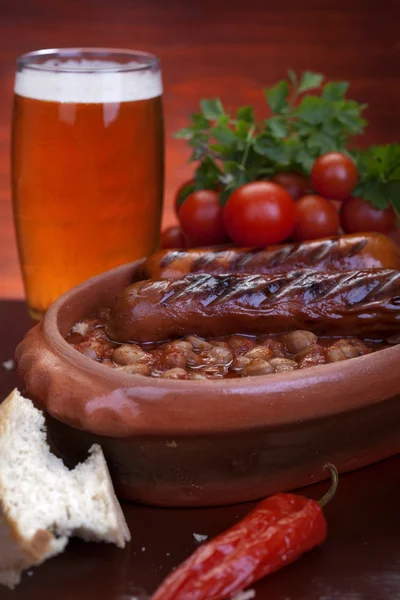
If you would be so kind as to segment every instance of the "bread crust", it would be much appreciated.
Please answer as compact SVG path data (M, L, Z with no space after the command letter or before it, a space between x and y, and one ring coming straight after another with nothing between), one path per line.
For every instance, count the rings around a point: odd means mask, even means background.
M8 516L4 512L4 508L1 503L0 510L0 583L12 588L20 582L22 571L32 566L39 564L51 556L62 551L63 548L57 549L55 553L53 547L54 537L46 530L41 529L35 532L34 536L29 540L24 539L19 532L17 524Z
M68 542L68 535L56 536L50 531L39 527L30 538L24 537L17 522L13 520L4 501L4 489L0 475L0 584L13 588L20 582L22 572L30 567L38 565L47 559L60 553L64 550ZM130 539L130 533L123 513L115 494L104 456L100 446L93 446L90 451L96 458L99 470L107 476L107 496L112 514L116 514L116 527L110 531L108 541L114 542L118 547L123 548ZM14 389L8 397L0 405L0 440L7 430L7 421L13 409L13 402L20 397L18 390ZM90 531L86 531L81 537L95 541L102 541L95 534L91 535Z
M11 518L3 501L3 489L0 480L0 583L11 588L15 587L20 581L22 571L34 565L38 565L50 556L63 550L54 547L55 538L49 531L41 529L37 530L32 538L28 540L22 536L17 523ZM17 390L15 388L11 393L0 405L0 438L5 431L7 419L12 409L12 404L17 394Z

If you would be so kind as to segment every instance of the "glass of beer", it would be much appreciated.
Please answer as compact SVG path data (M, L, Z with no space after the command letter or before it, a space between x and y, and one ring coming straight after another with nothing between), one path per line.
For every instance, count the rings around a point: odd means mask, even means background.
M158 58L147 53L122 50L90 49L43 50L23 55L18 59L15 87L12 134L12 182L14 217L20 258L29 311L34 318L40 318L52 302L68 289L90 277L122 264L148 255L158 246L163 194L164 156L161 73Z

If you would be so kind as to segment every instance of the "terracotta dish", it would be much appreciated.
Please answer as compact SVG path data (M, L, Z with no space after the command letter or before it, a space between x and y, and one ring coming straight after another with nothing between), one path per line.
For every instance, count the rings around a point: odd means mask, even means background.
M18 347L16 354L20 374L28 394L47 412L49 433L59 453L70 463L80 460L94 441L102 444L119 497L146 503L167 506L201 506L234 503L260 498L275 492L299 487L326 477L322 465L328 460L336 465L340 472L353 470L399 452L400 380L397 369L400 361L400 345L349 360L291 372L231 379L195 381L163 380L118 372L94 361L78 352L64 339L72 325L101 306L109 305L119 291L137 278L141 260L97 276L66 293L48 311L43 321L32 329Z

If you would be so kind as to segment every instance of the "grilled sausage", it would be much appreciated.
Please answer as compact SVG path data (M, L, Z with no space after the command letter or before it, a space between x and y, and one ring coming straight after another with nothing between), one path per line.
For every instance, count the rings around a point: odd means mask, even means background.
M296 269L309 268L320 271L335 270L348 270L368 268L377 268L400 269L400 250L393 240L381 234L366 234L362 235L346 235L299 243L291 243L269 247L264 249L248 248L178 250L162 250L149 257L143 266L143 279L183 278L190 273L200 272L214 274L239 273L254 274L263 274L279 272L289 272Z
M383 338L400 331L400 273L392 270L365 270L325 273L304 270L287 274L257 275L253 276L196 274L177 280L140 281L125 288L117 298L110 312L110 318L106 328L108 336L115 341L153 342L177 338L194 333L203 337L223 336L234 333L251 334L279 333L297 329L305 329L320 335L345 335Z

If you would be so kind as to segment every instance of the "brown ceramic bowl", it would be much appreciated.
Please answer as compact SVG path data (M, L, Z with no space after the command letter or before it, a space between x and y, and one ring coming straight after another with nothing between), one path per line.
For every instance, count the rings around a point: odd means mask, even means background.
M161 380L119 373L82 355L67 343L64 338L72 325L101 306L109 304L120 290L136 278L140 261L107 272L80 285L62 296L48 311L43 321L29 332L17 349L16 355L20 372L29 395L47 412L49 432L60 454L70 463L79 460L94 441L102 444L119 497L146 503L169 506L199 506L234 503L260 498L280 490L292 489L327 477L321 466L329 460L342 472L355 469L400 452L400 377L397 369L400 362L400 345L346 361L287 373L234 379L197 381Z

